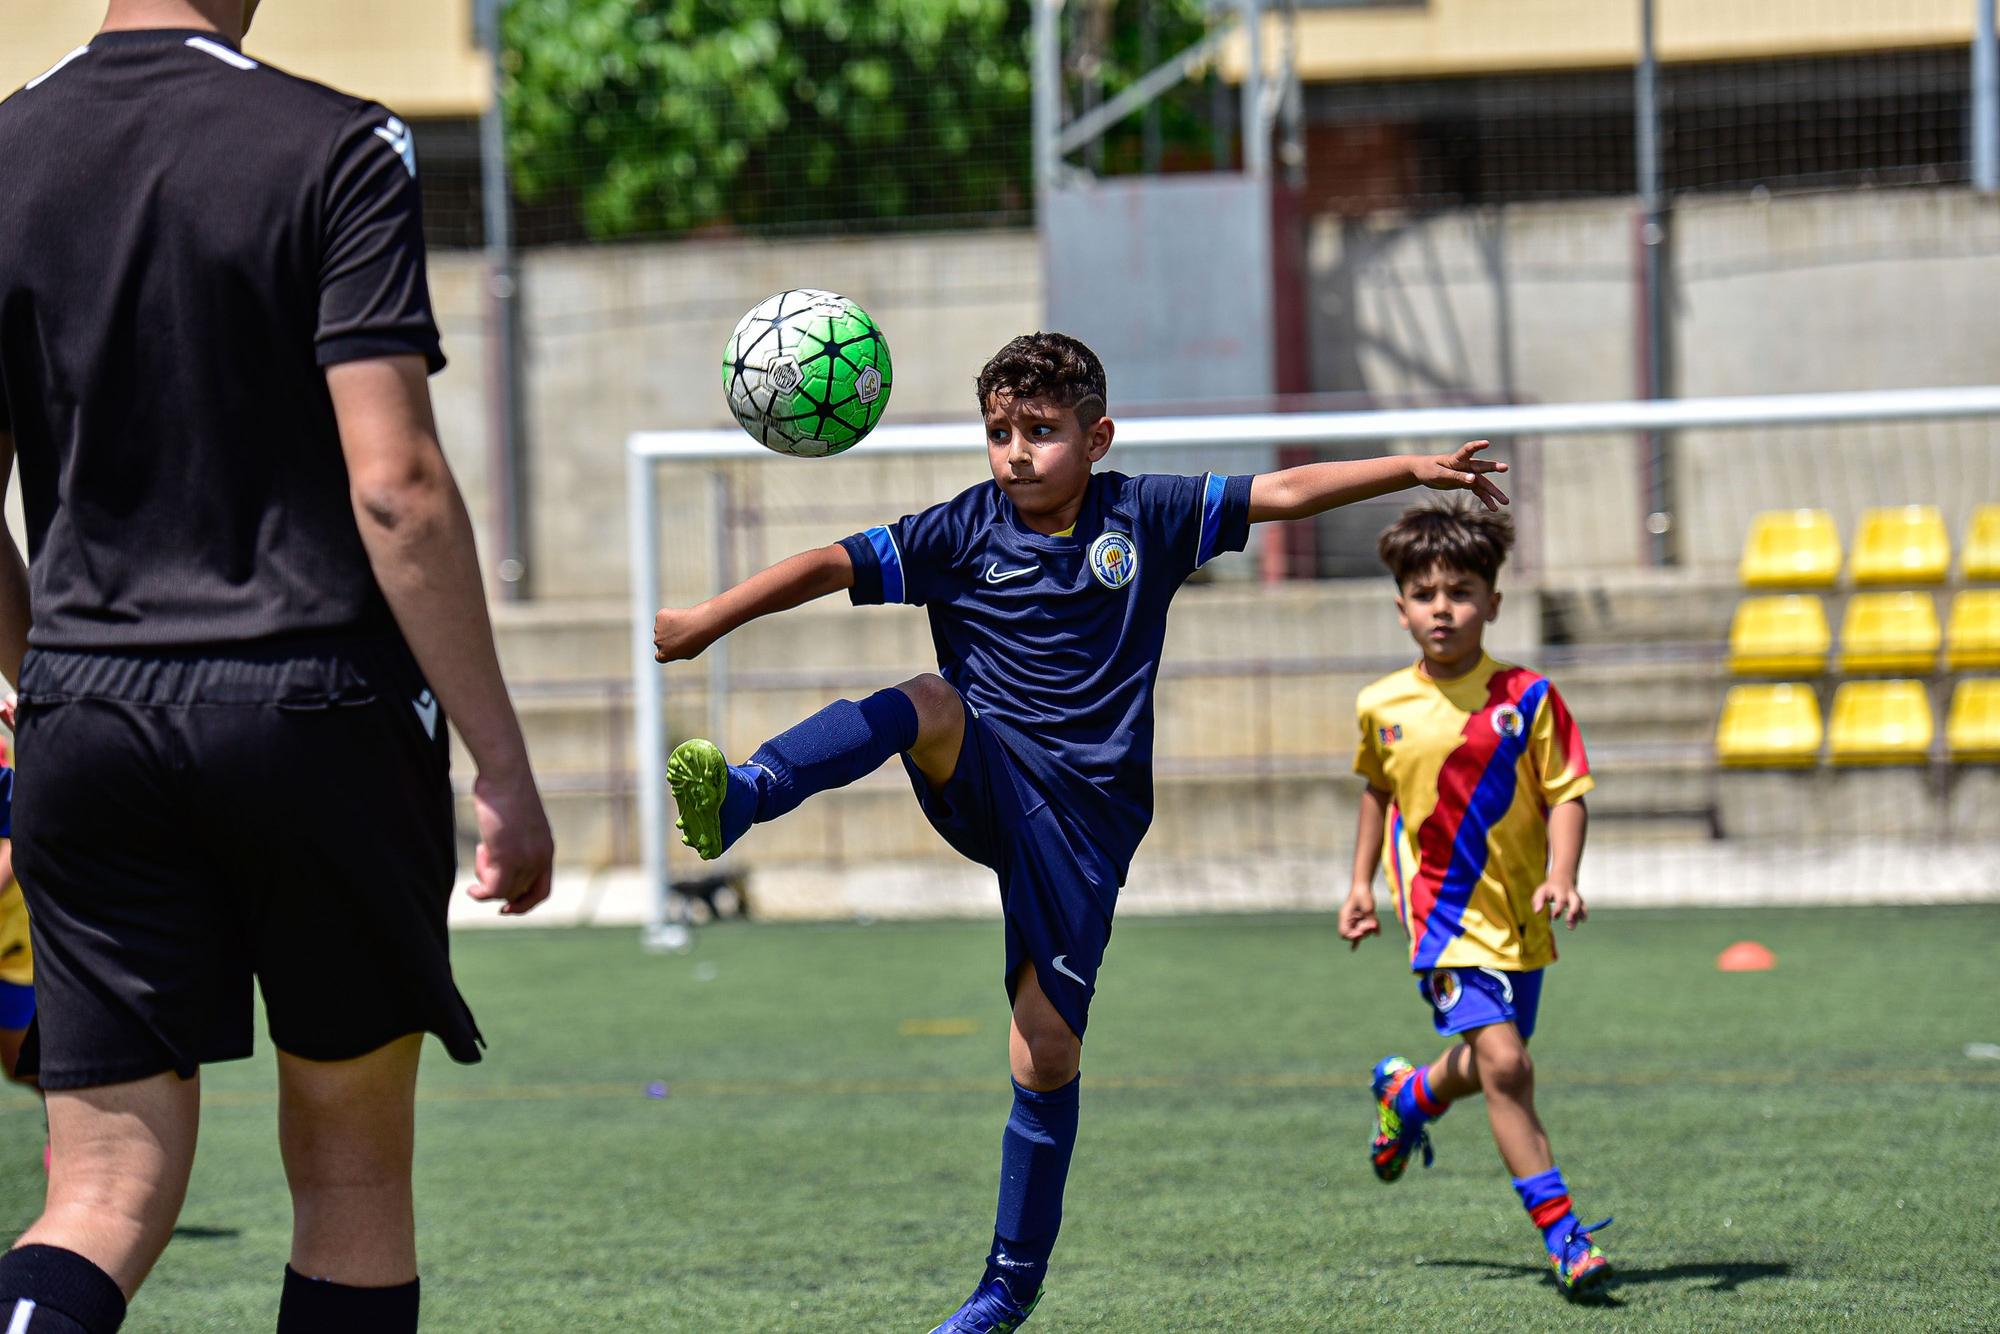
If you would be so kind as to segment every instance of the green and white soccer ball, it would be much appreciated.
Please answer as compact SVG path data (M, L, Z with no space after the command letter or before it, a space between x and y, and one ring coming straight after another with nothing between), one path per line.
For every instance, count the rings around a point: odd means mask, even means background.
M848 298L819 289L792 289L767 297L741 319L725 346L722 369L725 392L733 415L751 436L773 451L802 458L838 455L863 439L879 421L891 393L892 369L887 341L868 314Z

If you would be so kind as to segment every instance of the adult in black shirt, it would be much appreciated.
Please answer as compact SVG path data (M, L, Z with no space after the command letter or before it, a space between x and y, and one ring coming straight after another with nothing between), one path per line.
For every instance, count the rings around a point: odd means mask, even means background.
M20 687L15 854L34 925L39 1013L22 1060L46 1089L54 1160L46 1211L0 1263L0 1322L10 1333L112 1329L170 1236L193 1161L201 1064L250 1054L252 977L263 990L280 1073L280 1137L296 1214L279 1329L414 1330L417 1290L410 1173L415 1075L423 1032L438 1034L455 1060L478 1060L479 1033L450 976L444 921L454 865L446 709L480 770L474 788L482 838L473 895L525 913L547 895L553 842L496 661L467 515L436 441L425 374L444 364L428 300L411 133L386 110L267 68L239 48L256 0L111 0L105 29L0 106L0 473L18 459L31 557L0 542L0 670Z

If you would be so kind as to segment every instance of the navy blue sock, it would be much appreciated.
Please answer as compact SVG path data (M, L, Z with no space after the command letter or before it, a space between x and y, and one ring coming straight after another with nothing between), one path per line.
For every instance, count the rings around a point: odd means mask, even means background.
M1531 1177L1514 1179L1512 1183L1532 1221L1543 1233L1546 1247L1554 1254L1570 1229L1573 1212L1569 1192L1559 1168L1553 1168Z
M56 1246L24 1245L0 1255L0 1327L24 1329L32 1334L112 1334L121 1327L126 1311L125 1297L111 1276L82 1255Z
M888 688L859 701L838 700L762 745L743 766L731 766L729 786L720 815L724 845L733 844L752 823L766 822L788 813L813 794L853 783L916 744L920 724L914 703L898 688Z
M996 1276L1003 1277L1018 1301L1028 1302L1042 1286L1061 1222L1063 1194L1077 1132L1080 1075L1058 1090L1037 1093L1014 1082L1014 1104L1003 1135L1001 1174L994 1243L982 1283Z
M305 1276L286 1265L277 1328L278 1334L349 1334L364 1330L374 1334L413 1334L418 1328L420 1280L385 1288L355 1287Z

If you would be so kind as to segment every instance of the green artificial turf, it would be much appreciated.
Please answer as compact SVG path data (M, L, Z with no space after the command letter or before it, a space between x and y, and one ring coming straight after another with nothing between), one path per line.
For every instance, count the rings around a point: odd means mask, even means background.
M1437 1166L1385 1188L1366 1169L1368 1068L1389 1050L1423 1058L1439 1048L1394 942L1346 953L1327 920L1277 916L1122 922L1102 974L1085 1061L1082 1127L1049 1294L1028 1330L1575 1329L2000 1328L2000 1255L1993 1197L2000 1184L2000 1063L1966 1049L2000 1041L2000 905L1899 910L1606 911L1561 945L1536 1043L1540 1106L1584 1219L1618 1215L1600 1240L1624 1278L1611 1303L1571 1308L1557 1294L1474 1101L1436 1125ZM630 931L475 932L455 939L461 982L492 1044L484 1065L458 1069L431 1048L421 1091L418 1184L427 1330L926 1331L971 1289L989 1240L999 1135L1008 1106L997 924L710 928L688 957L646 957ZM287 1207L275 1146L269 1053L209 1072L203 1142L181 1233L137 1302L128 1332L271 1328L287 1242ZM39 1123L33 1102L0 1092L0 1228L29 1222L40 1196ZM1723 975L1715 954L1744 937L1777 951L1775 972Z

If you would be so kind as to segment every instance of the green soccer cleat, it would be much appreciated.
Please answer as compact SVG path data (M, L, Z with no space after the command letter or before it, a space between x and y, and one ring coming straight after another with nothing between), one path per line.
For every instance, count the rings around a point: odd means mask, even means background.
M722 829L722 810L728 790L728 763L717 745L703 738L685 740L672 751L667 764L667 778L680 814L675 823L684 843L706 861L719 857L727 846Z

